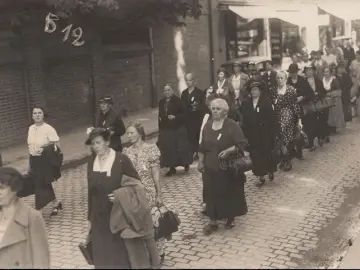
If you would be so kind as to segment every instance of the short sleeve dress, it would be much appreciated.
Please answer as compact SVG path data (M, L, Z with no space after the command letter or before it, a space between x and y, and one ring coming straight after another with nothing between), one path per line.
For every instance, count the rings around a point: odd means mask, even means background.
M160 166L160 152L158 148L155 144L144 144L142 149L139 151L132 146L124 149L123 153L128 156L133 163L138 173L145 188L147 196L149 200L150 207L154 207L156 200L156 190L154 182L152 178L151 169L153 167Z

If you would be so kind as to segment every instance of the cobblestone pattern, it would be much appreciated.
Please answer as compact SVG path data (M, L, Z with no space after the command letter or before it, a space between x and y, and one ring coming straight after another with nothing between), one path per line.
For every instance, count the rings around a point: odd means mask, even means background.
M347 196L345 188L359 186L360 162L358 158L360 154L360 122L350 124L344 133L331 138L331 143L311 153L305 153L306 161L296 161L293 170L287 173L278 172L273 183L268 182L260 189L254 186L256 179L250 175L246 185L246 191L249 213L245 216L236 219L236 226L231 230L226 230L222 225L217 232L208 237L202 236L202 229L208 220L197 213L200 209L202 188L201 177L196 171L195 165L191 167L190 174L184 175L180 168L177 175L164 181L164 192L165 202L177 204L182 222L180 229L167 244L166 256L164 268L259 268L264 269L275 268L282 269L299 267L298 261L306 265L304 253L317 248L318 238L317 232L327 226L339 214L339 208ZM49 218L50 207L43 211L48 226L53 268L88 268L77 247L78 243L84 240L87 232L86 210L87 191L85 165L64 173L63 178L55 185L64 203L64 211L57 217ZM33 203L30 197L28 202Z

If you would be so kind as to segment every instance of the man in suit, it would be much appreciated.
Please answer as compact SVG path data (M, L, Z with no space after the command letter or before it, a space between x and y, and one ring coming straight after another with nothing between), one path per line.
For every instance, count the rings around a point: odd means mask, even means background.
M184 90L181 95L181 99L183 104L186 109L186 127L192 152L194 159L197 159L197 155L199 144L200 131L203 118L206 112L205 92L196 87L195 78L191 72L185 75L185 80L188 88Z
M277 73L274 69L271 61L267 61L265 65L266 65L266 70L262 76L263 81L266 83L266 89L267 93L272 87L276 87L277 85L276 75Z
M125 135L125 127L123 122L119 113L118 113L112 108L113 104L113 100L110 96L106 96L101 98L99 102L99 107L100 109L96 116L96 123L95 127L99 127L104 128L110 130L111 138L110 143L110 147L116 151L121 152L122 150L121 136Z

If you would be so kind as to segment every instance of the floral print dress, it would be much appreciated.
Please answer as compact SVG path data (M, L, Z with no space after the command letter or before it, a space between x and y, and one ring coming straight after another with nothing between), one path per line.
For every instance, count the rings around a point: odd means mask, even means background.
M274 86L270 91L270 96L277 118L280 128L280 132L279 137L284 144L284 146L287 146L295 140L296 136L296 125L297 121L300 117L300 108L297 102L297 94L295 88L287 84L286 90L284 95L278 95L278 89Z
M136 149L132 146L124 149L123 153L128 156L133 163L140 177L141 181L144 186L149 203L150 209L156 206L156 188L152 176L151 168L156 167L160 165L160 152L158 148L155 144L145 144L145 142L140 150ZM165 238L160 238L162 239L157 240L157 248L160 255L164 254L165 244Z

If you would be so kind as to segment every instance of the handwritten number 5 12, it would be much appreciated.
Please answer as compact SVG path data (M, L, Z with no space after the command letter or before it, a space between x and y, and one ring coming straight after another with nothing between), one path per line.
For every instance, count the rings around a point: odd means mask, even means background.
M62 30L62 33L65 33L63 40L63 42L67 41L69 37L70 33L71 33L73 38L75 38L75 40L71 43L75 46L80 46L84 45L85 41L80 41L81 38L83 34L83 31L81 27L78 27L74 29L72 23ZM46 16L45 21L45 27L44 31L48 33L52 33L55 32L57 27L55 21L59 20L58 16L54 14L50 13Z

